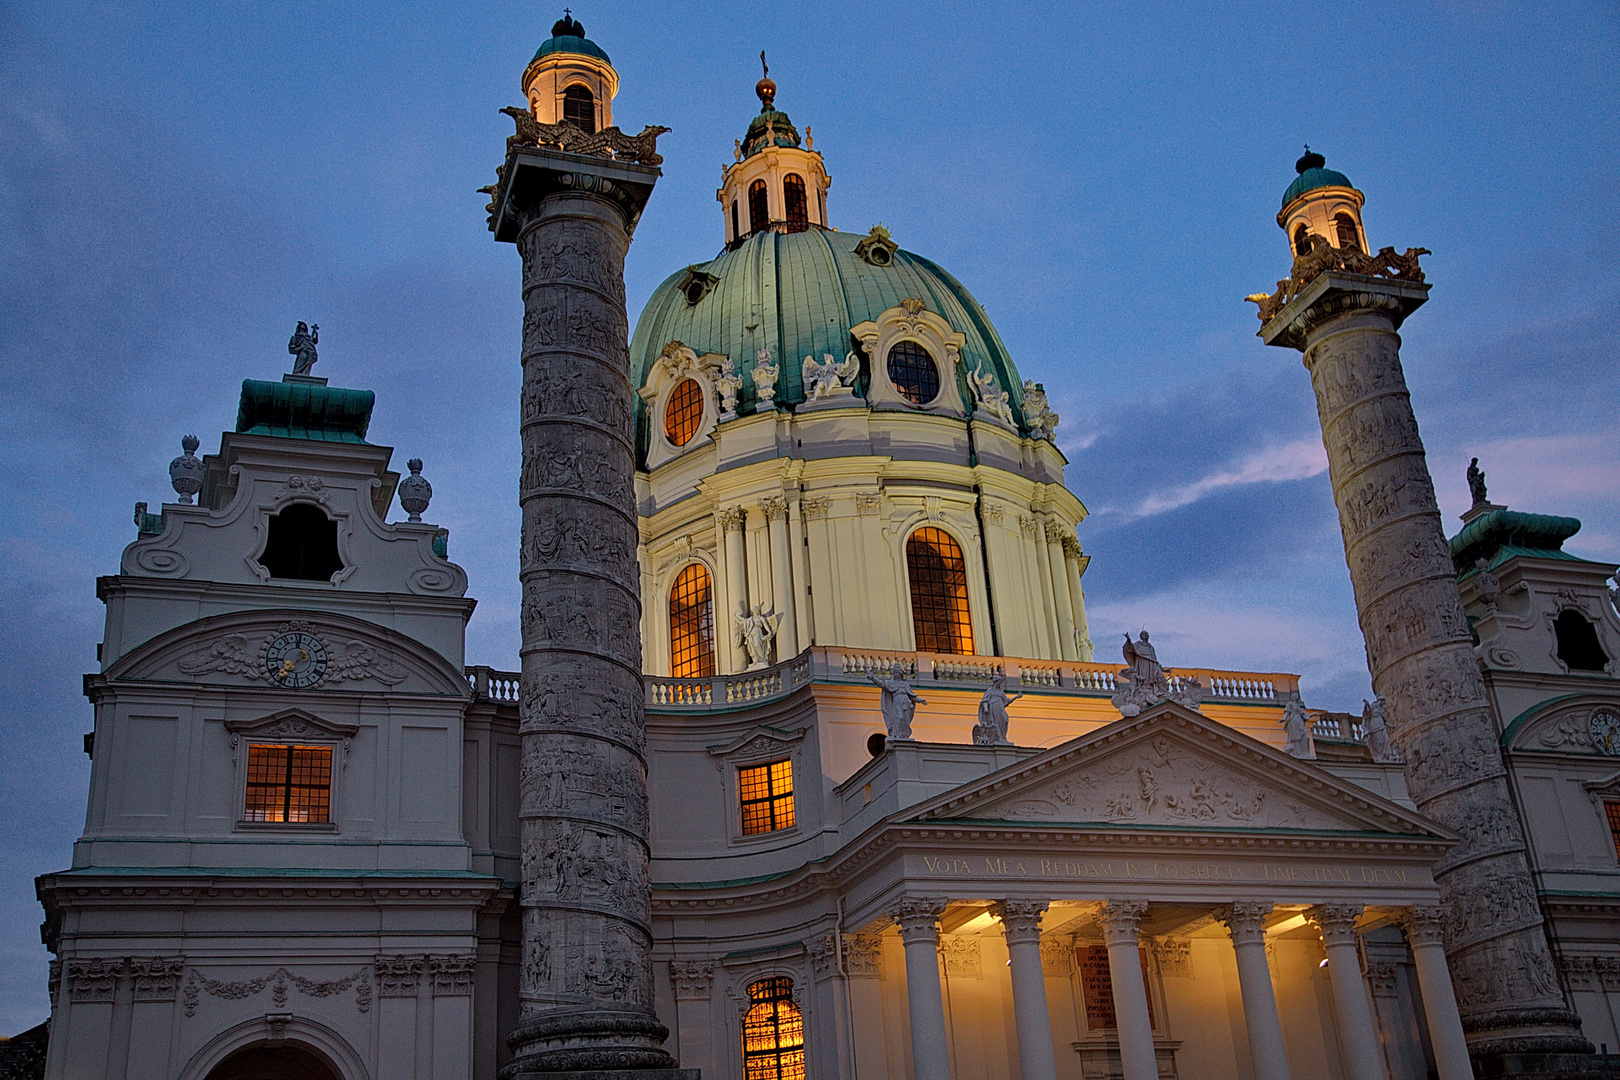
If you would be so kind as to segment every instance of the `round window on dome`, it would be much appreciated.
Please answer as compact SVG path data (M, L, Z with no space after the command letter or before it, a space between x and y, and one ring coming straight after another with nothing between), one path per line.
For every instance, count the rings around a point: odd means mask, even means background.
M930 353L918 343L910 341L900 341L889 350L887 360L887 372L890 380L902 396L915 405L927 405L938 396L940 389L940 377L938 367Z
M667 399L664 415L664 431L669 442L678 447L686 445L696 434L704 417L704 400L702 386L695 379L685 378L676 386Z

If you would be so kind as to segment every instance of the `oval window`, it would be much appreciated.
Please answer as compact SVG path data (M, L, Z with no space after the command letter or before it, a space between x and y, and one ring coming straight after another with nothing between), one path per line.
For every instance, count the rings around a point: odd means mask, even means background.
M670 394L665 407L664 428L668 441L678 447L686 445L696 434L703 420L704 404L702 387L695 379L687 378L681 381Z
M887 372L892 383L907 400L917 405L926 405L937 397L940 389L939 371L931 355L920 345L911 341L900 341L889 350L887 361Z

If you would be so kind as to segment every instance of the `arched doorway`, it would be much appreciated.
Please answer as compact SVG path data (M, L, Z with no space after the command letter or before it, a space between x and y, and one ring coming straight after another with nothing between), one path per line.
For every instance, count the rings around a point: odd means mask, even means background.
M271 1046L259 1045L236 1052L209 1072L206 1080L342 1080L339 1074L321 1057L304 1048L295 1046Z

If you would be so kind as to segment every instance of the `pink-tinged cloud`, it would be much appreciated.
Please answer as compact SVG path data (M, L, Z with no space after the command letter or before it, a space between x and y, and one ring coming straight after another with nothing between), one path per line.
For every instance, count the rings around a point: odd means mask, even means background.
M1311 437L1267 447L1249 454L1231 465L1184 485L1151 493L1131 508L1100 511L1117 513L1131 521L1171 511L1191 504L1216 491L1244 485L1293 481L1314 477L1327 469L1325 452L1319 439Z

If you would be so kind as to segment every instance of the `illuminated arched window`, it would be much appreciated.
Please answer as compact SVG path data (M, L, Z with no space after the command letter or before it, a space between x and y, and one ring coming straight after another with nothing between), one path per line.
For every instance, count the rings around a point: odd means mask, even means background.
M1338 247L1360 250L1362 246L1356 225L1353 219L1349 214L1341 212L1334 217L1334 224L1338 242Z
M566 88L563 97L563 119L579 128L587 134L594 134L596 130L596 114L594 97L587 87L575 84Z
M702 387L695 379L686 378L676 385L667 398L664 410L664 431L669 442L677 447L685 446L696 435L703 421L705 405Z
M760 980L748 986L750 1007L743 1020L744 1080L802 1080L805 1075L804 1043L802 1015L791 999L793 980L786 977L775 977Z
M906 558L917 651L973 655L974 647L968 600L965 564L961 548L949 534L939 528L925 527L916 531L907 542Z
M804 232L808 227L808 212L805 183L799 175L790 173L784 179L784 188L785 210L788 232Z
M715 672L713 603L710 575L703 565L694 563L684 568L675 579L671 589L669 609L671 653L671 675L677 678L701 678L713 676Z
M741 239L742 234L739 216L739 205L738 200L733 198L730 209L730 217L733 240Z
M1294 234L1294 251L1296 256L1302 256L1308 254L1310 247L1309 239L1310 235L1306 225L1300 224Z
M748 195L749 203L749 231L754 232L767 227L769 223L769 215L767 189L765 180L756 180L750 187Z

